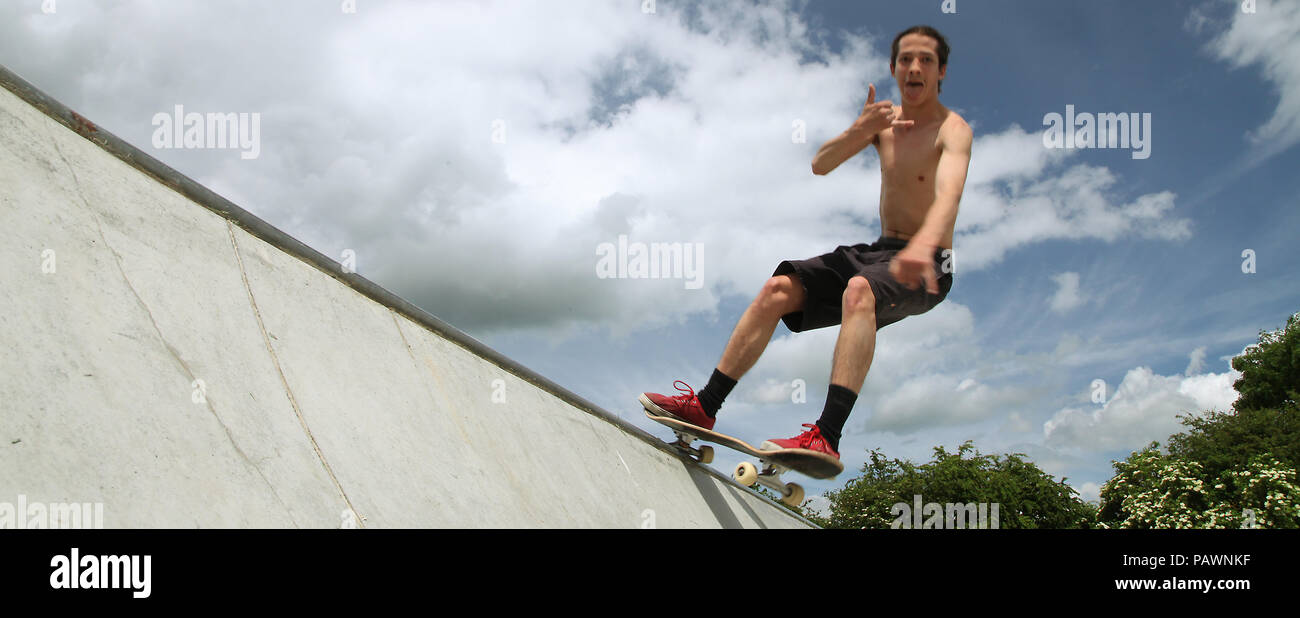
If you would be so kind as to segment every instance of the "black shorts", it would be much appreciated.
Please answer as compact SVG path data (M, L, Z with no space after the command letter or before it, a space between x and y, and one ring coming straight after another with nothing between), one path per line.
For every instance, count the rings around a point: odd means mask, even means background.
M913 291L900 283L888 271L893 257L908 244L906 240L883 236L874 243L840 246L833 252L805 260L780 262L772 276L795 274L806 292L803 310L783 315L782 320L791 331L797 332L838 325L842 318L842 298L850 278L861 275L868 280L876 300L876 316L877 330L911 315L918 315L931 309L946 297L952 286L952 272L945 272L944 262L951 264L951 251L936 247L934 269L938 279L939 295L929 294L923 286Z

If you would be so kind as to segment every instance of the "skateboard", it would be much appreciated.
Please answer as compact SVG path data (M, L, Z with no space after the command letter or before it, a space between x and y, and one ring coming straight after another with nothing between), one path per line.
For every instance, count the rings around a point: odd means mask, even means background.
M697 448L691 445L696 440L711 442L759 459L758 466L748 461L740 463L732 472L733 479L745 486L752 486L757 483L775 490L781 494L783 503L792 506L799 506L803 500L804 492L801 486L793 482L783 483L780 475L787 471L795 471L817 479L833 478L843 471L843 464L833 456L805 449L758 449L737 438L696 426L678 419L665 415L643 394L640 398L647 417L672 429L677 439L671 445L707 464L713 461L713 448L704 444Z

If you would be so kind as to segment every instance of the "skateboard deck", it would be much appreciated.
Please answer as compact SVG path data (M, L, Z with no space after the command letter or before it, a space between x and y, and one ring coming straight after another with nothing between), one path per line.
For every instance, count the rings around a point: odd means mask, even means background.
M781 468L799 472L813 478L822 479L832 478L843 472L843 465L836 457L805 449L785 449L765 450L756 448L737 438L688 423L664 414L642 394L641 401L647 417L673 429L678 437L677 445L698 456L700 452L690 446L690 438L701 440L724 446L759 459L765 468L775 467L776 471L768 472L769 476L778 475Z

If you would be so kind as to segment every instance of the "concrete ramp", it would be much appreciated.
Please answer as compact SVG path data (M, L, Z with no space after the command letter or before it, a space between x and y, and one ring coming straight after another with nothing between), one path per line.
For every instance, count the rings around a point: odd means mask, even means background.
M810 525L712 469L681 458L661 441L537 375L300 243L77 115L0 67L0 284L6 300L0 318L0 527L95 525L111 528L334 528L343 527L786 528ZM73 505L88 505L83 522L69 522Z

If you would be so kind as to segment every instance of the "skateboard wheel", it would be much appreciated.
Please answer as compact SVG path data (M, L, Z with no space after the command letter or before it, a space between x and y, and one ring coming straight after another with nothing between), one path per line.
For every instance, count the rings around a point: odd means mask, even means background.
M750 462L740 462L733 472L733 479L742 485L747 486L752 486L758 481L758 471L755 465Z
M700 454L700 463L709 464L713 461L714 455L714 449L710 446L704 445L699 448Z
M789 506L797 507L802 504L804 497L804 491L802 487L795 483L786 483L784 495L782 502Z

